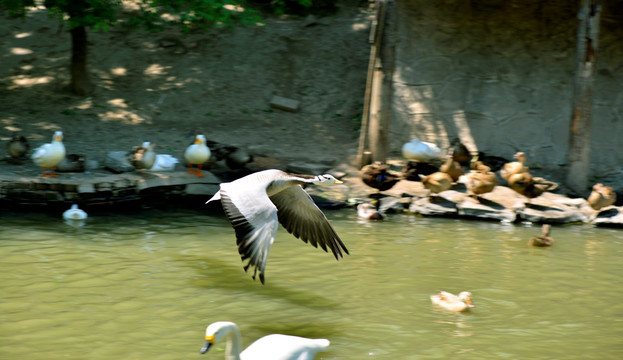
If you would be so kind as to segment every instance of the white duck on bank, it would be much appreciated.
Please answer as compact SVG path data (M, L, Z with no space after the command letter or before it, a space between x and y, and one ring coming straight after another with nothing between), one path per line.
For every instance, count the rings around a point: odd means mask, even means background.
M313 360L318 352L324 351L330 346L330 341L326 339L313 339L295 336L278 334L273 334L265 336L257 340L250 345L242 352L240 331L234 322L220 321L211 324L206 328L205 337L206 341L204 346L201 348L200 353L204 354L215 344L223 340L227 341L225 357L228 360Z
M297 238L316 247L320 246L325 251L331 250L336 259L343 257L343 252L349 252L323 213L317 206L301 185L308 184L325 185L342 184L330 174L313 176L289 174L280 170L271 169L253 173L234 181L220 184L220 189L208 202L220 200L226 215L235 230L239 253L243 261L248 260L243 269L253 268L253 280L259 274L260 281L264 284L264 272L271 246L275 239L279 223Z
M44 144L34 150L31 158L35 164L41 167L42 175L44 177L57 177L58 175L54 173L54 169L64 158L66 153L64 145L62 141L63 139L63 133L60 131L56 131L53 136L51 143ZM50 169L50 173L46 173L45 169Z
M80 209L79 208L77 204L73 204L70 209L67 210L63 212L63 219L68 220L82 220L87 219L88 215L84 210Z
M170 155L166 154L156 154L155 162L150 170L158 172L159 171L173 171L177 163L179 163L178 159Z
M201 170L203 163L209 160L211 154L210 150L206 144L206 139L204 135L196 135L194 143L187 147L184 154L184 157L188 167L188 172L195 175L199 177L203 177ZM192 169L195 164L197 166L197 170Z
M471 296L472 294L467 291L460 292L458 296L448 292L444 291L438 291L440 293L430 296L432 303L449 311L459 312L471 309L476 306L472 303Z
M418 138L414 138L409 142L405 143L402 147L402 154L406 159L424 162L440 158L442 154L442 150L436 145L432 143L420 141Z

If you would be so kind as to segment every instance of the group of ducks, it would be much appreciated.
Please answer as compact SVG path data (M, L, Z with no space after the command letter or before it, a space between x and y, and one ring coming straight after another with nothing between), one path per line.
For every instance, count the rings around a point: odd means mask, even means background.
M51 142L34 149L30 157L35 164L40 167L43 177L57 177L55 169L67 156L62 131L55 131ZM137 170L171 171L179 161L169 154L157 154L153 143L145 142L127 153L127 159ZM211 157L211 150L204 135L198 133L191 144L184 150L184 159L188 167L188 172L203 178L202 167ZM228 167L235 169L242 167L253 160L252 156L238 148L231 146L213 143L218 160L224 159ZM18 164L22 164L21 160L26 157L30 149L29 141L22 135L14 135L7 145L7 151L11 160Z
M498 176L495 171L499 170L499 176L511 189L527 198L528 202L548 191L553 191L559 186L555 182L531 175L529 167L525 166L526 158L525 152L517 152L514 156L514 161L509 162L499 157L487 156L481 153L475 156L458 138L454 140L445 157L445 161L438 167L431 164L443 157L443 151L434 144L421 141L416 138L402 146L402 153L407 162L401 172L392 172L388 164L378 162L364 166L360 172L361 179L367 185L376 189L380 192L391 188L401 180L420 181L426 189L430 192L429 201L434 202L438 200L437 194L449 189L459 180L464 183L471 197L477 201L481 201L480 195L493 191L498 184ZM612 187L596 184L587 200L590 206L596 210L612 205L616 200L616 194ZM383 215L379 211L379 202L376 200L371 203L359 204L358 211L361 217L372 219L382 219ZM378 193L373 197L379 197Z
M265 270L271 246L275 239L279 223L297 238L327 252L331 250L335 258L339 259L349 253L346 247L326 217L303 188L306 184L325 185L334 185L343 183L330 174L318 175L296 175L272 169L253 173L230 182L221 183L219 191L205 203L220 201L226 216L233 227L239 252L245 272L251 267L253 280L258 276L261 283L265 282ZM287 335L275 334L262 337L242 352L240 344L240 332L233 322L220 321L211 324L206 328L205 337L206 342L200 353L206 353L214 343L227 340L226 359L264 359L269 358L274 360L313 359L317 353L326 349L330 343L328 339L310 339ZM456 295L441 291L431 297L432 303L450 311L463 311L474 307L469 291ZM61 132L56 132L52 144L47 144L36 150L32 159L43 168L53 168L60 152L64 156ZM211 156L203 136L197 135L194 143L188 147L185 154L191 172L200 177L201 165ZM366 183L382 191L390 188L398 181L387 168L378 168L373 172L365 172L368 179ZM441 172L453 180L459 170L452 162L465 162L459 155L460 151L454 150L449 156ZM475 172L481 174L489 174L489 167L476 161ZM80 209L75 204L67 215L80 217ZM152 156L147 152L154 150L148 146L142 153L141 161ZM527 173L527 168L518 167L510 176ZM545 236L549 238L549 227L544 227ZM477 195L478 188L472 185L471 191ZM192 168L192 164L197 165L197 171ZM523 163L523 158L518 158L518 162ZM524 184L527 178L524 174Z

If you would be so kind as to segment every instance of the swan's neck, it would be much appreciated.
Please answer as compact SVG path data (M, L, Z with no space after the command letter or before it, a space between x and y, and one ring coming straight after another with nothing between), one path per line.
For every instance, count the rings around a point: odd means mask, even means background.
M229 328L229 333L227 337L226 349L225 356L226 360L240 360L241 344L241 336L239 331L237 327L234 326Z

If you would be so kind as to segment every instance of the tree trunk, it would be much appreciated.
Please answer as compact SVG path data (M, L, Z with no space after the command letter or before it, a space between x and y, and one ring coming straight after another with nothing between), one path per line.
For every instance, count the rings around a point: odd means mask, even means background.
M72 42L72 56L70 68L71 78L69 87L72 92L78 95L87 95L91 93L92 89L87 70L87 37L86 28L83 26L77 26L70 30Z
M588 187L588 176L590 168L591 127L594 72L596 68L596 54L598 45L599 23L601 8L599 0L583 0L581 8L578 15L579 21L577 35L577 61L574 90L572 116L571 114L570 135L566 183L575 193L582 194Z

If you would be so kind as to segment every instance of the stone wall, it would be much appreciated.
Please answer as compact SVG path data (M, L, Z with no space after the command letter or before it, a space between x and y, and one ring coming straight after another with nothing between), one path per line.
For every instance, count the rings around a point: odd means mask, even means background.
M396 61L393 79L393 89L390 155L399 155L401 145L413 136L446 147L457 135L471 149L510 159L518 149L527 153L529 167L551 174L563 175L568 145L572 102L578 5L573 1L539 1L395 0L395 37ZM595 84L591 158L592 180L620 174L623 170L623 101L623 14L611 14L617 9L605 7L602 17Z

